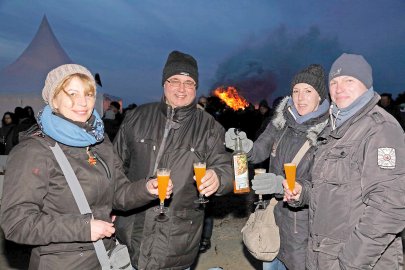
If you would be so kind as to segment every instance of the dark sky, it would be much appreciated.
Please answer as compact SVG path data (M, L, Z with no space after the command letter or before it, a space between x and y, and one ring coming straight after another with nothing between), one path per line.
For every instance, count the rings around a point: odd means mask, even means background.
M94 73L100 73L104 92L124 98L124 105L134 102L139 104L159 100L162 94L161 79L162 69L170 50L180 50L191 54L198 60L200 75L200 86L198 94L208 94L215 86L225 84L238 84L250 102L255 102L265 97L270 101L280 95L288 94L291 77L304 66L313 63L321 63L328 73L331 63L343 52L363 54L372 66L374 74L374 87L377 92L391 92L395 95L405 91L405 0L347 0L337 1L311 0L299 1L293 0L273 1L267 0L189 1L171 0L162 1L82 0L60 1L47 0L35 1L10 1L0 0L0 69L15 61L29 44L36 32L45 13L59 42L73 61L87 67Z

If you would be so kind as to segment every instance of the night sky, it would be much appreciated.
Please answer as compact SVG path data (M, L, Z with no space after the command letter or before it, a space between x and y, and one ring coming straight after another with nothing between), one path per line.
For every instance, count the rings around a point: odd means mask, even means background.
M363 54L374 69L374 89L379 93L390 92L396 95L405 91L405 0L348 0L336 1L312 0L298 1L294 0L272 1L268 0L188 1L173 0L159 1L111 1L104 0L90 1L55 1L51 0L31 1L0 1L0 70L14 62L30 43L36 32L44 15L46 15L55 35L73 62L86 66L94 73L99 73L103 84L102 91L123 98L125 105L133 102L139 104L159 100L162 95L161 78L163 66L170 51L179 50L193 55L198 60L200 75L200 85L198 95L207 95L218 85L238 85L245 97L253 103L265 98L271 101L278 96L289 94L290 77L310 63L321 63L327 72L335 59L343 52Z

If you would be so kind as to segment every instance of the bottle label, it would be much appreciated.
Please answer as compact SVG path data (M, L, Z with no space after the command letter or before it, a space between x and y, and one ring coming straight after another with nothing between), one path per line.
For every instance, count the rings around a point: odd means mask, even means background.
M248 176L247 156L245 155L234 155L233 158L234 167L235 183L235 189L237 190L244 189L249 187Z

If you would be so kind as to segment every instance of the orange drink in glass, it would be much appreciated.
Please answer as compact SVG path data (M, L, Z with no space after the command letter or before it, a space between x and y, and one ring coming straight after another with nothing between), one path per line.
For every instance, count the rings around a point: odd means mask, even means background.
M170 170L165 168L162 168L157 170L158 188L158 196L160 200L160 203L164 203L165 197L166 199L166 194L170 176Z
M158 168L157 171L158 191L158 195L160 202L159 206L154 210L160 213L157 215L156 220L160 222L164 222L168 220L168 218L165 214L168 210L168 208L164 206L164 201L166 197L166 194L170 177L170 169L166 168Z
M292 163L285 163L284 165L284 169L288 186L291 191L295 188L296 174L296 164Z
M202 162L198 162L193 164L194 166L194 171L196 179L197 188L200 192L199 188L202 183L201 180L205 174L206 172L206 164Z
M202 184L201 179L205 176L206 172L206 163L204 162L196 162L194 163L193 163L195 178L196 178L196 182L197 188L199 192L199 199L194 202L197 203L207 203L208 201L208 200L204 198L204 195L200 193L200 189L199 188L201 185Z

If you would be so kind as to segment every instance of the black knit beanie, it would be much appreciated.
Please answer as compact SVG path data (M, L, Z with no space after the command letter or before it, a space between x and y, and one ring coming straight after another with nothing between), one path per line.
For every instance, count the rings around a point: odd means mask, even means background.
M169 78L174 75L183 75L190 76L195 82L198 87L198 68L196 60L190 55L177 51L172 51L169 55L163 70L162 85L164 85L165 81Z
M329 98L326 86L326 80L324 70L321 65L315 64L311 64L311 65L305 68L295 75L291 83L291 89L293 89L296 84L301 83L306 83L312 86L318 93L321 99L321 103L325 99L329 99Z

